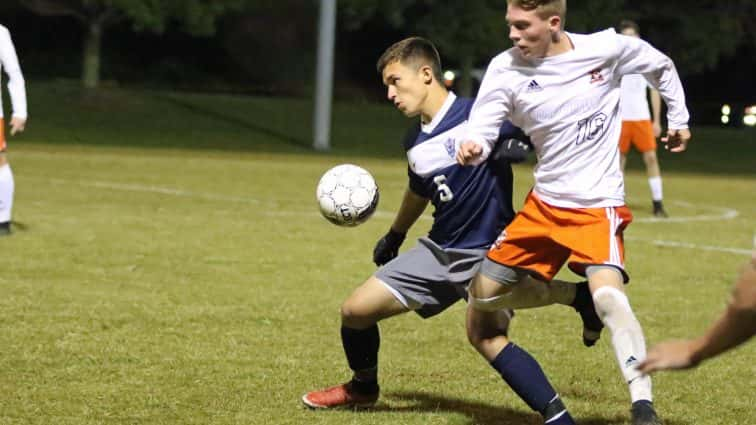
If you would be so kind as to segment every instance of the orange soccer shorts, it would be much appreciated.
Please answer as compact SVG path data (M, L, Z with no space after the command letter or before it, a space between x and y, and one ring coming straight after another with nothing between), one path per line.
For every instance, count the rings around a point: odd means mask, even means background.
M577 209L556 207L546 204L532 192L528 196L524 206L506 228L488 253L488 259L504 265L528 270L544 280L552 280L565 262L572 271L584 277L587 265L611 265L620 270L626 283L629 279L624 270L624 255L623 232L625 228L632 220L632 214L627 206Z
M0 117L0 152L4 152L6 149L6 143L4 131L5 129L4 125L5 127L4 119Z
M622 126L619 145L620 152L624 155L628 153L630 148L631 144L635 146L638 151L642 153L657 149L656 141L653 132L653 127L651 121L647 120L640 120L638 121L622 121Z

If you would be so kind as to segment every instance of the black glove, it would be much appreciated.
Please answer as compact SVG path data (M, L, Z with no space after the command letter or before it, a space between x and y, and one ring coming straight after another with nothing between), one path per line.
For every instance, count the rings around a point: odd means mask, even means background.
M398 251L406 236L405 233L396 232L391 228L388 233L377 242L373 252L373 261L377 266L381 266L390 261L398 255Z
M526 160L529 154L533 149L532 145L528 142L512 138L501 141L495 148L491 155L491 160L497 163L502 162L507 162L511 164L521 163Z

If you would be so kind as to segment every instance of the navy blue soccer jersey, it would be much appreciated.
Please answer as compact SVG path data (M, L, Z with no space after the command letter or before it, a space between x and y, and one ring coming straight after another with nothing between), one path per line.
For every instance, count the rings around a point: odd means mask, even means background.
M409 132L405 140L405 148L408 160L409 187L415 193L430 200L435 207L433 224L428 237L443 248L473 249L490 247L505 226L513 219L512 194L513 181L511 167L499 164L494 168L489 162L484 166L461 166L455 161L456 150L463 136L473 99L456 97L451 92L444 106L430 124L423 126L418 125ZM522 135L521 131L506 121L500 132L500 140Z

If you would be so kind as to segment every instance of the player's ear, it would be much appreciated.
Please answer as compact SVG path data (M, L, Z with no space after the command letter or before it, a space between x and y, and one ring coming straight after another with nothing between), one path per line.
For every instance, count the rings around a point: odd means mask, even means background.
M421 68L422 76L424 84L429 85L433 82L433 72L430 66L424 66Z
M559 37L559 33L561 29L562 23L560 16L554 15L549 18L549 29L551 33L552 41L557 42Z

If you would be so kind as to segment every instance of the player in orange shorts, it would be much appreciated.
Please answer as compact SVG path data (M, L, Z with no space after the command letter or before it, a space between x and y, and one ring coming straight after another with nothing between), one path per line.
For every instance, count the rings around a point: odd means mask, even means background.
M622 128L619 145L622 170L625 171L626 157L632 144L641 153L646 167L649 186L651 191L654 216L663 218L668 216L663 206L663 194L661 174L656 152L656 139L661 133L661 122L660 118L661 104L661 98L658 91L652 88L641 74L624 75L621 82L620 113L622 120ZM619 28L622 34L633 37L639 37L639 27L635 22L628 20L622 20ZM653 116L653 123L650 116L646 94L647 88L650 88L651 107Z
M14 135L24 130L27 118L27 109L25 85L14 46L7 28L0 24L0 68L9 76L8 85L13 110L13 114L10 121L10 134ZM11 214L14 188L14 179L6 156L5 123L3 116L2 108L0 108L0 235L10 235Z
M457 151L457 162L468 165L480 165L490 155L500 123L507 118L530 136L539 160L534 170L535 184L524 206L495 243L470 286L467 319L468 339L484 357L494 356L508 340L492 325L495 312L503 308L524 308L523 299L516 291L531 274L550 280L565 263L576 273L587 276L596 311L602 324L608 328L619 368L630 392L632 425L660 425L652 402L651 379L638 371L637 366L646 356L645 337L623 288L629 277L624 269L623 229L633 220L624 200L624 183L617 144L621 130L619 114L620 80L624 75L641 74L659 90L667 105L669 130L663 139L671 152L684 152L691 137L683 88L673 62L666 56L639 38L620 35L611 29L591 34L575 34L563 30L566 8L566 0L508 0L506 18L513 47L492 59L485 74L469 117L467 132Z

